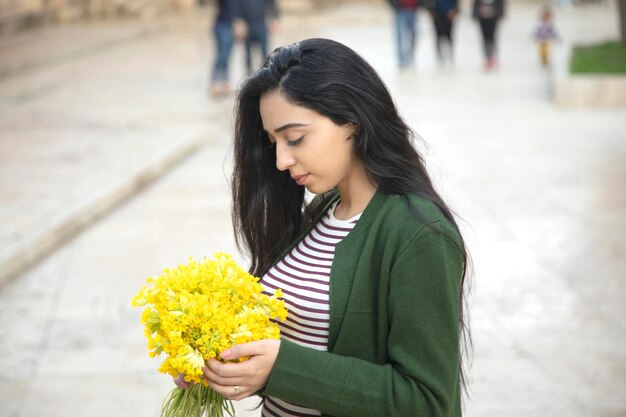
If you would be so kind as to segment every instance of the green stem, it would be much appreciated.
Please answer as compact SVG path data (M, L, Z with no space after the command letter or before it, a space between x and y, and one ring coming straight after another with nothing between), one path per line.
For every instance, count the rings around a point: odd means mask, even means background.
M226 399L220 394L207 387L202 384L193 384L188 389L175 388L169 392L164 400L161 412L161 417L224 417L224 410L231 417L235 417L234 407L231 401Z

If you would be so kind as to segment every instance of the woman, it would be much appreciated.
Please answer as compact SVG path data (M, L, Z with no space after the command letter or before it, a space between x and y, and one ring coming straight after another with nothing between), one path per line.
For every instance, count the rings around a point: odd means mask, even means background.
M498 64L496 56L496 47L497 27L499 22L505 15L505 0L474 0L473 7L473 17L478 20L481 30L483 41L485 59L484 70L489 71L497 68Z
M412 145L412 130L402 121L384 84L369 64L348 47L327 39L310 39L274 50L260 70L246 80L238 96L234 147L233 208L235 234L252 259L251 273L261 278L267 292L272 294L277 286L283 289L290 317L281 327L281 340L265 340L234 346L220 355L226 361L248 356L248 360L236 364L210 360L203 372L211 388L236 401L257 393L264 395L263 416L324 415L349 416L461 416L462 374L460 340L464 332L463 287L467 259L464 244L450 210L435 191L420 156ZM318 195L307 205L305 189ZM187 385L178 378L177 386Z
M426 4L431 14L433 21L433 26L435 29L437 54L439 63L443 63L446 59L453 60L453 36L452 38L453 23L458 13L458 0L428 0ZM447 43L447 58L444 52L444 43Z

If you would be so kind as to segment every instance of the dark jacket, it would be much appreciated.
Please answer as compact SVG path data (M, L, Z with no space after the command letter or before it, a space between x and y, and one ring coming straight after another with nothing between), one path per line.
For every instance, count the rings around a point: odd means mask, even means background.
M424 0L424 7L441 15L447 14L451 10L458 10L458 0Z
M421 218L417 218L410 209L404 196L388 195L378 191L370 202L352 231L337 245L330 278L330 321L328 351L317 351L282 339L276 361L263 394L319 410L326 416L380 417L385 416L434 416L461 417L461 395L459 377L459 297L463 265L463 253L458 233L432 203L416 195L408 196ZM335 192L326 203L319 217L323 215L338 196Z
M243 19L248 23L260 23L265 22L267 18L278 19L279 15L279 11L275 0L238 0L240 7L239 17Z
M506 7L505 0L474 0L473 7L473 12L472 14L475 19L488 18L494 18L499 19L505 16L505 9ZM491 11L492 16L488 16L485 12L487 11Z
M217 5L217 10L216 21L223 23L231 23L235 17L241 14L239 0L218 0Z

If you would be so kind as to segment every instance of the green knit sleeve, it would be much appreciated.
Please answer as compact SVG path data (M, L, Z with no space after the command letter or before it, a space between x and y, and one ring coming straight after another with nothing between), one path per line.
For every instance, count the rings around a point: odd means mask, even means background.
M390 362L397 373L404 379L405 383L396 385L390 393L399 398L413 398L419 413L401 413L396 415L460 416L459 351L460 332L459 315L460 294L463 269L463 253L450 236L448 224L438 222L425 227L407 246L398 258L392 270L390 285L389 317L391 325L388 342Z

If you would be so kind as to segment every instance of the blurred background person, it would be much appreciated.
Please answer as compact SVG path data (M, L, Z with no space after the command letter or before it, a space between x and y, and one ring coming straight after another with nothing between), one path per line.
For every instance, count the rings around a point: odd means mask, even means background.
M553 14L552 10L549 6L545 6L542 10L540 16L540 21L535 31L534 38L537 43L539 55L541 63L544 68L549 67L550 63L550 56L551 42L560 40L560 39L554 25L553 18Z
M239 0L218 0L216 4L216 13L213 28L213 33L215 41L215 55L209 91L212 97L217 97L227 95L231 90L228 73L230 57L234 41L233 24L234 17L241 14Z
M245 61L247 74L253 73L253 50L258 48L261 59L260 65L264 60L268 53L269 34L270 30L273 32L278 28L279 11L276 0L239 0L241 8L241 12L239 16L245 23L247 27L247 35L245 39Z
M444 63L446 60L453 61L453 44L452 33L453 23L458 13L458 0L429 0L425 5L432 17L435 30L436 38L437 57L440 64ZM444 50L444 44L447 44L447 54Z
M414 62L414 55L417 38L417 10L419 6L419 0L388 0L394 11L394 20L396 35L396 43L399 67L402 69L412 66Z
M484 68L488 71L495 69L498 65L497 58L497 28L499 20L505 16L505 0L474 0L473 7L473 17L478 20L481 30L483 41L485 59Z

